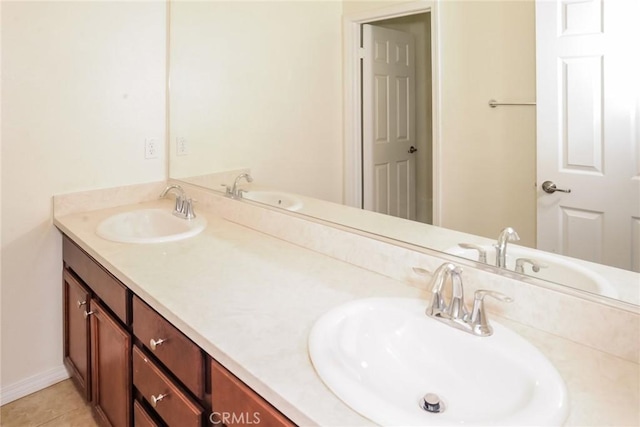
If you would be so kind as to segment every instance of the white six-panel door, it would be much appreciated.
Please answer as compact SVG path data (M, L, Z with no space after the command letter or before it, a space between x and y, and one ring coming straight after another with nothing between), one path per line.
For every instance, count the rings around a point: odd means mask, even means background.
M640 159L638 93L640 40L636 29L638 16L637 0L536 0L537 80L537 110L538 248L549 251L613 266L640 271ZM552 181L560 189L571 189L570 193L557 192L550 194L540 189L543 181Z
M363 24L363 113L363 205L365 209L409 219L416 219L415 168L416 162L413 148L416 144L415 129L415 48L412 34Z

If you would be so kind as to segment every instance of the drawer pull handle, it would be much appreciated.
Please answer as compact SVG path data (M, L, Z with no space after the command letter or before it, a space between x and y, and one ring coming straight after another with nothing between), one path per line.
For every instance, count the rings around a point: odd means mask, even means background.
M165 339L159 339L157 340L151 339L149 344L151 349L156 351L156 347L160 345L166 341Z
M94 314L94 311L88 311L90 312L84 311L83 315L86 320L90 315Z
M156 408L158 403L159 402L163 400L167 395L167 393L163 394L160 394L156 396L152 395L151 398L151 404L153 408Z
M86 305L86 300L84 301L77 301L77 306L79 310L83 305Z

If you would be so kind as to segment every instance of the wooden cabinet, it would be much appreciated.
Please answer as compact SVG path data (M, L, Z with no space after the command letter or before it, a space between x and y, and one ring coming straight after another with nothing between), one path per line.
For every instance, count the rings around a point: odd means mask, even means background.
M159 427L160 425L146 409L138 401L134 401L133 408L134 406L134 423L135 427Z
M63 274L64 304L64 353L65 362L75 383L88 401L92 403L96 419L104 426L127 427L132 425L131 406L132 402L131 379L131 337L127 323L130 318L130 291L65 236L63 243L64 270Z
M101 425L117 427L141 426L198 427L221 425L231 426L258 425L273 427L295 426L292 422L208 355L173 325L140 299L66 236L63 239L64 270L63 274L64 340L64 360L76 385L93 406L95 417Z
M64 335L64 362L73 380L87 401L91 400L90 350L89 321L84 313L89 310L90 292L86 287L73 277L71 273L65 270L63 274L63 303L64 323L63 327Z
M133 303L133 330L136 337L147 350L155 357L193 393L199 400L204 398L205 384L205 376L204 372L205 360L202 350L169 322L138 298L134 296Z
M287 427L296 426L292 422L216 361L212 359L211 365L212 397L212 403L214 422L221 423L228 427L259 425L274 427Z
M167 425L179 427L197 427L202 425L204 411L198 403L164 372L162 368L136 346L133 350L133 376L134 386L154 409Z
M184 427L194 427L203 425L205 418L204 400L206 375L205 374L205 357L203 351L193 342L159 314L137 297L133 298L133 331L138 344L133 350L133 380L135 388L158 416L169 426Z
M96 414L103 425L120 426L131 426L131 406L132 402L131 379L131 336L99 302L92 300L90 306L91 320L92 386L92 399Z
M109 309L124 325L131 325L131 309L130 311L131 297L130 292L127 288L67 237L63 238L63 258L66 269L71 270L91 289L94 296L102 301Z

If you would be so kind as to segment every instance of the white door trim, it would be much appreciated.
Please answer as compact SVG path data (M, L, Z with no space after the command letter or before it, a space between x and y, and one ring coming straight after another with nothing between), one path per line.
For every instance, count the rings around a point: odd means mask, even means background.
M362 133L361 91L360 56L361 25L377 21L411 15L430 12L431 16L432 85L433 143L433 224L437 225L441 223L440 212L440 121L439 117L440 105L440 68L438 10L436 1L428 0L421 0L348 15L343 18L344 37L343 41L344 101L344 139L345 143L344 162L344 169L345 182L344 186L345 204L350 206L362 208L362 149L361 145Z

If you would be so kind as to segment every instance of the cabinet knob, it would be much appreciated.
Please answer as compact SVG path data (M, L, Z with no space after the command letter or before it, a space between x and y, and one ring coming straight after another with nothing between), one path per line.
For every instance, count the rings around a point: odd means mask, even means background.
M151 398L151 404L153 408L156 408L158 403L159 402L163 400L168 394L169 393L164 393L166 394L160 394L156 396L152 395Z
M94 311L88 311L90 312L84 311L83 315L86 320L90 315L94 314Z
M84 301L77 301L77 306L79 310L83 305L86 305L86 300Z
M156 350L156 347L160 345L166 341L165 339L159 339L157 340L151 339L149 343L151 350Z

